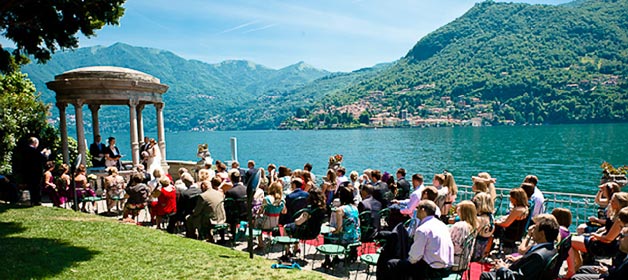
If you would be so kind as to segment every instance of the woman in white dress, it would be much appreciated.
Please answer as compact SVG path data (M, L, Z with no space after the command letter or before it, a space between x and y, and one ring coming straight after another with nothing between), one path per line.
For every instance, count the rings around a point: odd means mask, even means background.
M153 174L154 170L160 168L161 168L161 154L159 146L155 140L156 139L150 139L150 144L148 149L147 149L149 156L147 162L147 170L149 174Z

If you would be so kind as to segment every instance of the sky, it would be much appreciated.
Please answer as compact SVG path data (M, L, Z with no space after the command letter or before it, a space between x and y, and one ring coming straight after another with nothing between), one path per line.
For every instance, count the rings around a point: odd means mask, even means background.
M96 37L80 39L80 47L100 45L108 46L118 42L134 45L168 50L187 59L194 59L210 63L216 63L226 60L247 60L277 69L302 61L315 67L331 71L350 71L372 66L378 63L394 61L402 57L424 36L462 15L480 0L261 0L253 1L237 0L128 0L124 5L126 10L118 26L107 26L97 32ZM517 2L537 4L562 4L571 0L526 0ZM12 45L5 39L0 37L0 44L8 48Z

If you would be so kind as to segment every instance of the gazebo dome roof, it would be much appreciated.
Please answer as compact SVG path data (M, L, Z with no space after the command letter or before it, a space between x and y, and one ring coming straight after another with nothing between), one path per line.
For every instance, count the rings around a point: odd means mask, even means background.
M129 104L129 101L135 100L141 104L153 104L162 102L162 94L167 91L168 86L160 83L160 80L148 74L135 70L126 68L110 66L93 66L70 70L56 76L54 80L46 83L48 88L55 91L57 102L69 103L73 103L79 100L87 104L112 105L120 105Z
M80 79L114 79L140 81L150 83L160 83L160 80L148 74L135 70L127 68L111 66L93 66L80 68L67 71L54 77L58 81Z

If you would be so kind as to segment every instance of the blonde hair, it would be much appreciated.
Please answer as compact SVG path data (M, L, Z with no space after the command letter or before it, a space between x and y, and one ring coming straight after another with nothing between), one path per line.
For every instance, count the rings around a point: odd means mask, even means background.
M448 187L448 191L450 195L454 196L457 195L458 190L457 185L452 174L448 172L445 172L444 175L445 179L443 183L442 182L443 186Z
M457 207L459 208L460 216L460 220L466 222L474 229L478 227L477 211L474 203L468 200L467 200L460 202Z
M488 187L487 183L483 180L473 180L473 183L472 188L479 192L485 193L488 192Z
M618 209L613 209L613 207L610 207L610 217L614 222L617 217L616 213L617 214L619 213L621 209L628 206L628 193L626 192L618 192L613 194L612 199L616 200L617 204L619 205Z
M199 182L200 181L205 181L210 179L210 173L208 169L200 169L198 173Z
M475 205L478 215L487 214L492 214L494 211L494 202L490 194L484 192L480 192L475 195L472 199Z
M352 171L350 174L350 178L352 181L356 181L358 179L359 175L357 171Z
M283 192L283 186L281 182L279 181L275 181L277 182L273 182L269 187L268 194L274 198L275 200L276 201L280 201L283 197L282 190Z

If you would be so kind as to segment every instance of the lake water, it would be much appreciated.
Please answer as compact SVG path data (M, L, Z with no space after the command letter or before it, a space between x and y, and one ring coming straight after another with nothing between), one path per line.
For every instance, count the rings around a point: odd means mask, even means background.
M329 156L338 153L344 156L343 165L349 170L379 169L394 174L399 167L405 168L409 174L422 173L430 183L434 174L447 170L453 174L458 184L471 185L471 177L484 170L497 179L497 187L517 187L526 175L533 174L539 176L539 185L542 190L594 194L601 175L600 163L607 161L616 166L628 164L628 124L587 124L583 125L559 125L506 127L452 127L343 130L255 131L178 132L166 134L168 159L197 161L196 150L198 144L208 142L213 159L230 160L230 136L238 139L238 160L243 163L252 158L260 166L264 167L269 163L288 166L293 169L301 168L307 161L313 164L315 174L324 174ZM118 144L123 154L130 155L129 138L128 134L117 133ZM149 137L156 137L156 133L148 133ZM103 132L103 138L110 136Z

